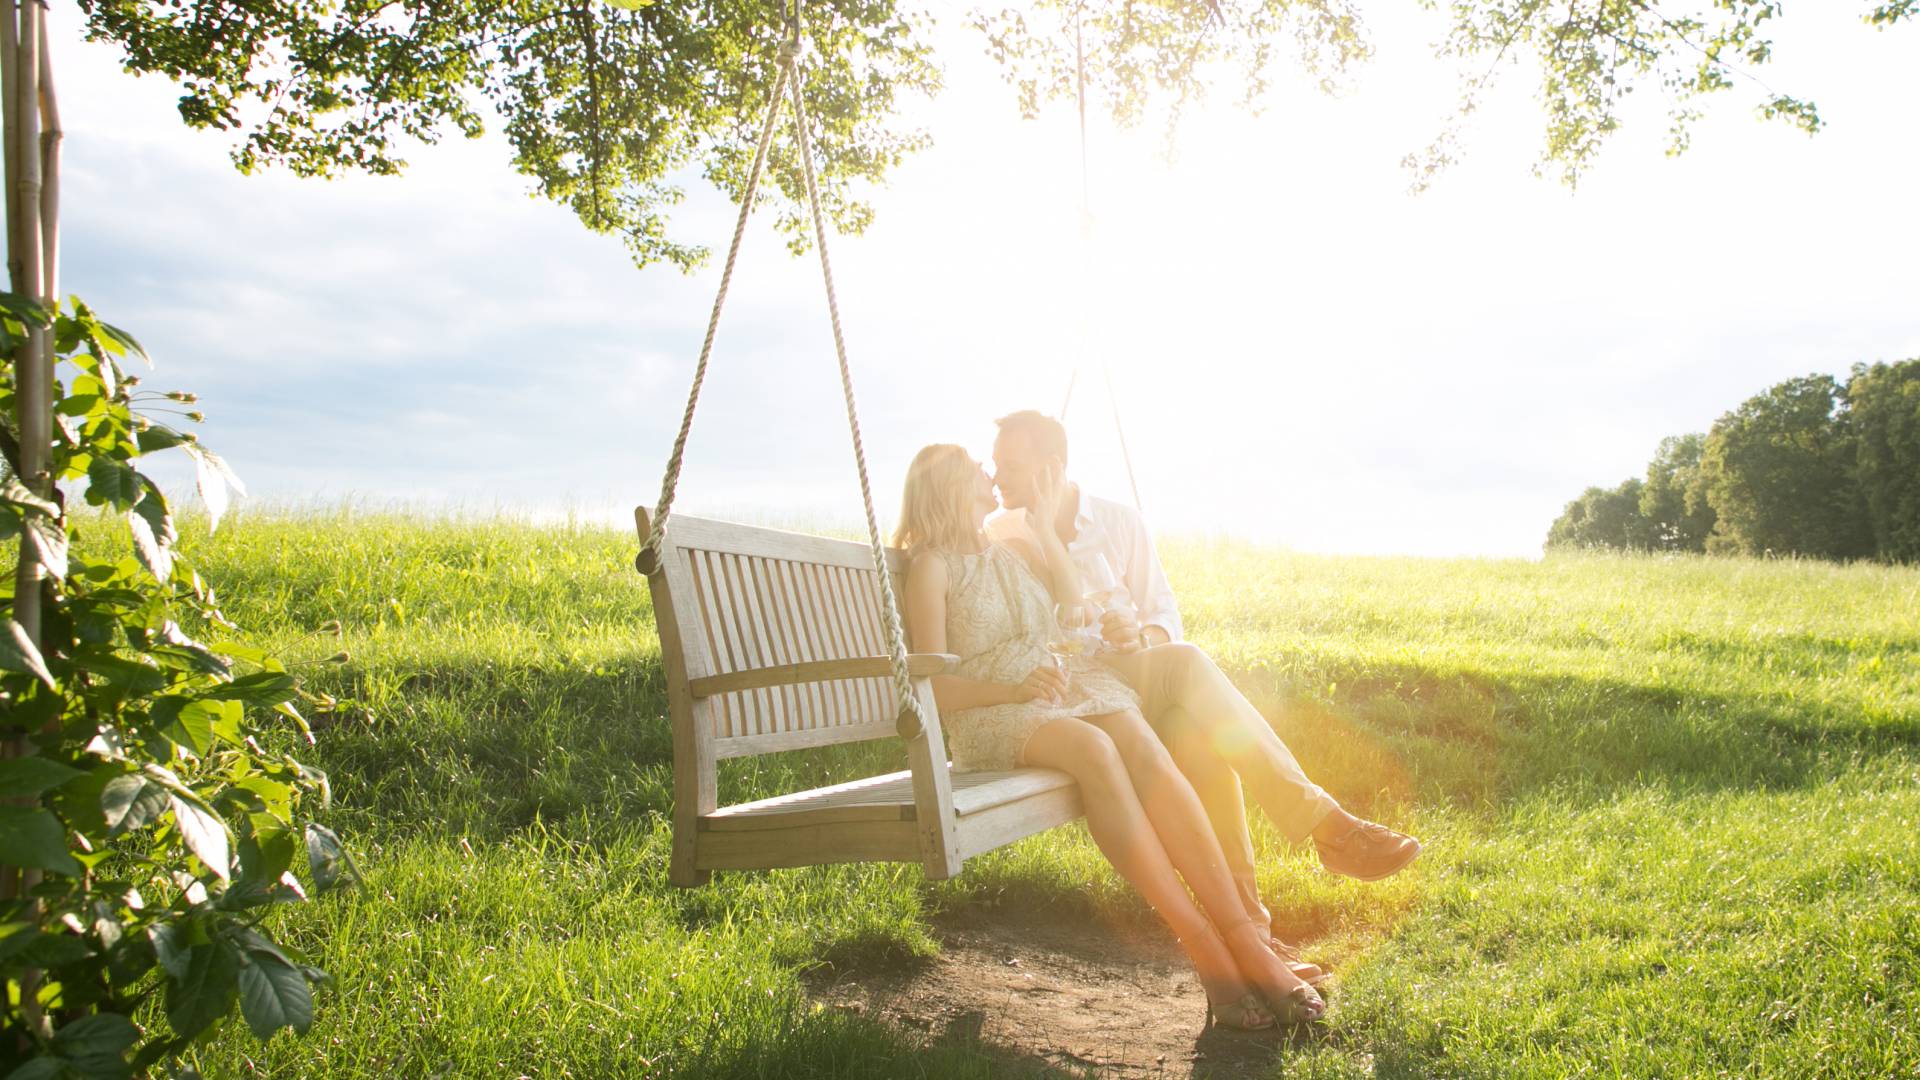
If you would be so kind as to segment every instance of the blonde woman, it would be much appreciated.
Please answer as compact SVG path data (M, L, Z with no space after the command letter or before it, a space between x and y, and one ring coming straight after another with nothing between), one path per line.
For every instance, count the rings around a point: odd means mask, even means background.
M1251 1029L1318 1020L1326 1010L1322 999L1269 948L1266 933L1246 914L1199 799L1142 717L1134 691L1096 660L1072 656L1061 670L1045 647L1061 633L1054 614L1056 597L1073 604L1082 596L1076 573L1058 536L1039 528L1036 543L993 544L983 533L985 517L997 507L991 481L982 467L957 445L933 445L922 450L910 465L895 543L912 554L903 603L914 650L953 653L962 658L952 674L934 677L933 686L956 767L967 769L1005 769L1020 765L1060 769L1080 786L1090 832L1103 853L1173 929L1207 992L1210 1016L1226 1026ZM1050 523L1061 488L1057 474L1037 484L1035 522Z

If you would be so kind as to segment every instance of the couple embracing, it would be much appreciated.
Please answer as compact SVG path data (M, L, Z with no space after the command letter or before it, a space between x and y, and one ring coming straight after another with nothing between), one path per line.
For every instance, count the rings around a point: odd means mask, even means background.
M1067 443L1062 424L1031 410L1000 419L991 476L958 445L923 448L909 469L895 543L911 555L903 606L914 650L959 655L954 673L934 677L933 687L956 768L1054 767L1078 782L1091 835L1108 860L1172 928L1206 991L1211 1019L1244 1030L1314 1022L1326 1006L1314 987L1325 974L1270 932L1270 915L1258 895L1241 785L1295 843L1312 839L1327 869L1366 881L1399 872L1421 852L1417 840L1349 814L1308 778L1272 728L1204 652L1182 641L1179 613L1144 525L1133 509L1088 495L1066 479ZM1098 650L1070 648L1081 624L1080 639L1098 638Z

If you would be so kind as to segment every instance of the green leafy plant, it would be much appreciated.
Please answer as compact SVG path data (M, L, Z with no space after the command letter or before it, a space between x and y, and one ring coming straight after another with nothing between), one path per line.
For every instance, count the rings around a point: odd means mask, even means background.
M166 497L136 463L145 455L176 448L194 459L200 491L215 527L238 480L192 433L141 411L198 422L191 394L141 392L121 360L151 361L133 338L101 321L77 298L56 312L14 294L0 295L0 409L15 416L15 360L30 327L49 327L56 355L50 491L36 494L20 478L17 432L4 432L7 469L0 495L0 534L42 569L39 643L16 622L14 577L0 584L5 633L0 635L0 864L0 969L8 988L0 1072L14 1080L139 1074L177 1057L237 1007L255 1034L264 1040L283 1027L304 1033L313 1020L312 989L326 976L266 932L274 909L353 878L352 861L332 832L310 818L328 799L327 778L280 749L313 739L297 705L311 699L282 661L234 640L212 590L175 546L176 532ZM60 484L80 491L96 512L70 510ZM83 528L120 534L81 541Z

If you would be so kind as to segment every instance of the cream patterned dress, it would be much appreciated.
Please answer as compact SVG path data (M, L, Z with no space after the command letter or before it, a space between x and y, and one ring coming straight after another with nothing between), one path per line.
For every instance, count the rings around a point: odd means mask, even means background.
M1021 684L1036 666L1054 663L1046 643L1059 635L1050 591L1020 556L997 542L978 554L939 552L949 574L946 601L946 651L962 658L951 674L973 679ZM1004 770L1016 767L1027 739L1042 725L1055 719L1112 713L1138 706L1139 698L1117 675L1096 660L1078 656L1068 658L1068 691L1060 704L1043 701L980 707L942 715L947 745L957 770Z

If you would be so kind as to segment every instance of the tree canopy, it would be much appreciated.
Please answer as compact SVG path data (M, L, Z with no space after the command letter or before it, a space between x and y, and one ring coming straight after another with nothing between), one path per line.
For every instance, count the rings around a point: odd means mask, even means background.
M1715 422L1710 432L1663 439L1644 480L1630 479L1616 489L1589 488L1550 525L1546 546L1760 555L1794 555L1836 559L1874 558L1891 562L1920 562L1920 357L1891 364L1855 365L1846 384L1822 373L1787 380L1753 396Z
M129 71L162 73L181 84L180 112L187 124L236 132L235 162L243 171L277 164L304 175L400 171L407 141L480 134L491 112L511 144L516 166L544 196L565 203L593 230L620 235L638 263L697 264L705 250L669 229L684 178L696 174L738 197L784 29L780 0L528 0L338 0L79 0L90 37L118 45ZM1407 157L1419 184L1458 156L1461 123L1506 68L1531 68L1547 120L1540 167L1575 181L1621 122L1627 95L1645 85L1665 93L1676 150L1707 96L1759 84L1746 76L1771 59L1780 0L1568 0L1426 0L1445 20L1439 50L1462 63L1460 106L1432 145ZM1022 6L965 13L1030 113L1075 90L1083 54L1090 102L1127 124L1160 110L1174 123L1183 109L1217 87L1254 106L1288 62L1333 87L1372 55L1359 0L1036 0ZM904 100L938 91L933 11L914 0L807 0L807 37L814 59L807 86L824 197L839 229L858 232L873 214L858 192L928 140L901 118ZM789 142L780 144L771 171L782 225L799 244L801 184ZM1811 99L1761 88L1756 102L1762 113L1815 132L1822 121ZM1880 28L1920 15L1920 0L1864 0L1863 21Z

